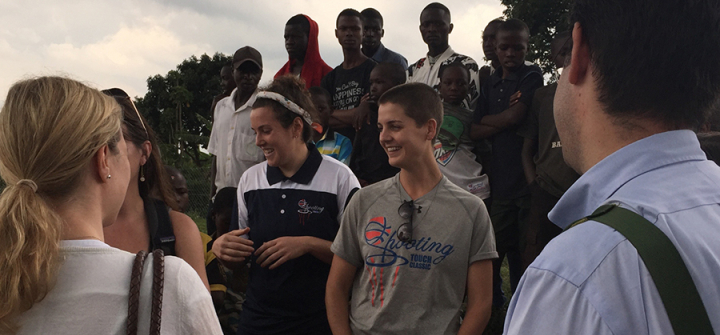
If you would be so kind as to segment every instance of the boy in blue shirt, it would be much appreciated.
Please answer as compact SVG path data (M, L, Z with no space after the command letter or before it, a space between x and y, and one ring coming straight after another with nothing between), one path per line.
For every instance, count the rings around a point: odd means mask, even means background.
M349 138L329 128L329 121L333 112L332 105L332 100L330 95L326 90L321 87L316 86L310 88L311 99L318 113L318 122L322 129L313 133L313 140L317 148L320 153L334 158L340 161L348 166L352 150L352 144Z

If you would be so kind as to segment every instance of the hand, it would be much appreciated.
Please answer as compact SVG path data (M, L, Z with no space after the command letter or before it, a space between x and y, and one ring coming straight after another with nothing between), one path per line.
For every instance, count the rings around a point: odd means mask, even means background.
M299 257L307 253L308 251L304 236L285 236L264 243L255 253L257 257L257 263L261 265L261 267L269 267L269 269L274 269L288 261Z
M360 130L364 124L370 124L370 110L368 101L369 97L369 94L365 94L361 99L361 102L356 111L353 122L353 126L356 130Z
M215 255L222 261L238 263L239 262L243 262L252 254L255 249L252 247L253 242L240 236L247 234L251 229L248 227L241 230L233 230L221 236L213 243L212 250Z
M369 98L369 93L367 93L361 97L361 103L366 102Z
M519 100L522 95L523 94L519 91L515 92L510 98L509 106L512 106L519 102Z

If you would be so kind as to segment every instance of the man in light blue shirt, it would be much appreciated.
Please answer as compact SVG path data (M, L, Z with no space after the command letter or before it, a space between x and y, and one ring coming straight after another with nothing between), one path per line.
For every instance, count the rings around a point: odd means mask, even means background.
M565 161L582 176L564 195L549 215L551 221L563 228L588 215L603 204L614 203L640 214L667 235L679 252L698 290L715 332L720 334L720 168L706 159L693 132L705 119L711 107L720 97L720 65L715 59L720 53L720 2L716 0L689 2L685 0L576 0L572 12L572 55L560 79L555 99L554 112ZM625 237L606 225L590 220L571 229L554 239L526 271L510 304L505 325L505 334L672 334L673 330L655 284L637 251ZM701 45L702 52L687 53Z

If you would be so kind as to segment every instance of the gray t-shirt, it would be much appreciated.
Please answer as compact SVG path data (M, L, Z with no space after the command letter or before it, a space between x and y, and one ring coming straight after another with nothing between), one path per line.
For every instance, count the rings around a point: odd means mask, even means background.
M494 236L487 211L482 200L454 185L445 177L427 194L413 201L420 210L413 213L413 240L408 244L401 242L396 236L397 228L405 222L398 213L398 209L404 200L411 200L400 183L399 175L359 190L350 201L344 213L340 229L331 248L334 254L342 258L358 268L353 284L350 312L350 325L354 334L404 334L413 333L436 334L456 334L460 325L460 309L466 289L468 268L471 263L482 260L497 258Z

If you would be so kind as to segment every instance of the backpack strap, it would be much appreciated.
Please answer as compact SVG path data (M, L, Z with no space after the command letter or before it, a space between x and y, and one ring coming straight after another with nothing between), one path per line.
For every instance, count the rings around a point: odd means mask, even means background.
M157 199L149 198L144 200L144 207L150 232L150 250L162 249L165 255L176 255L175 250L175 237L174 232L169 214L169 210L165 203Z
M591 215L574 223L570 227L574 226L589 220L600 222L614 229L627 238L636 249L657 288L675 334L715 334L699 293L687 268L678 251L668 237L656 226L640 215L634 212L616 205L605 205L600 207Z

